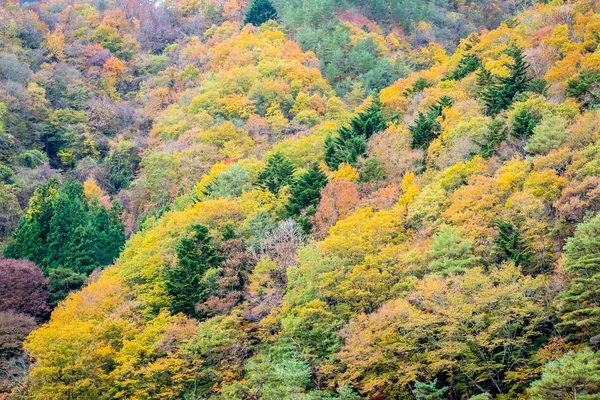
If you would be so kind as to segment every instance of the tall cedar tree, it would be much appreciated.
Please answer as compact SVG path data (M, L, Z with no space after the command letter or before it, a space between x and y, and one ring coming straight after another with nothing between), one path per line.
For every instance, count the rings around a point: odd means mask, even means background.
M327 177L322 171L318 164L319 163L313 163L309 168L307 172L301 175L294 183L291 188L291 198L287 208L290 216L299 216L303 210L310 208L314 211L320 199L320 191L327 183Z
M200 314L196 308L196 304L206 301L206 291L203 282L204 275L209 269L218 268L223 259L218 250L212 243L207 226L196 224L189 229L189 235L182 238L176 246L177 260L177 266L168 270L165 286L167 292L171 298L170 310L174 314L181 312L187 316L197 318Z
M372 104L365 111L360 113L351 120L349 126L342 127L335 136L328 135L325 142L325 161L330 169L335 170L343 163L355 165L360 157L366 153L367 149L367 141L373 134L386 128L386 120L382 110L380 99L378 94L374 92Z
M448 96L442 96L435 104L431 106L429 110L426 114L419 112L416 120L408 129L412 136L411 148L417 148L426 149L429 145L439 134L440 126L436 120L443 114L443 110L452 106L454 101Z
M277 19L277 11L269 0L254 0L248 8L245 18L245 24L252 24L256 26L259 26L268 21Z
M15 232L13 240L6 249L5 256L9 258L28 259L38 264L47 277L53 269L66 268L74 273L87 275L96 268L110 264L117 257L125 242L124 227L120 220L122 211L118 202L114 202L109 212L97 203L87 204L81 183L77 182L66 182L61 190L57 180L53 177L48 184L37 189L29 204L29 209Z
M499 231L498 237L495 239L496 248L498 255L498 262L510 260L514 261L516 265L526 265L529 261L529 257L527 254L527 248L526 244L520 236L520 232L509 222L501 221L496 221L495 224Z
M472 54L466 54L461 57L456 68L450 73L445 76L442 80L461 80L469 74L477 70L481 67L481 61L476 55Z
M266 166L259 174L257 178L256 185L261 188L269 191L274 194L278 194L282 187L289 185L293 182L293 176L295 169L290 160L280 152L276 152L267 159Z
M522 49L512 44L505 52L513 59L512 63L505 64L509 71L508 75L504 77L494 76L488 71L482 68L478 76L478 83L480 87L480 95L485 105L487 114L493 116L510 107L514 101L516 95L527 90L530 78L527 77L527 72L529 65L525 62Z

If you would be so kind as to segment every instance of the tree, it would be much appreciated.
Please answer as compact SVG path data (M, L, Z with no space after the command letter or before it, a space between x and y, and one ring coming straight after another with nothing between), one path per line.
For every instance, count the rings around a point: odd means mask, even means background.
M338 168L340 164L345 163L355 166L359 158L366 153L368 140L373 134L386 128L386 120L383 113L378 93L372 95L372 103L365 111L360 113L351 120L349 126L345 126L339 129L336 136L328 135L325 141L325 161L329 168L334 170Z
M303 174L292 184L290 201L287 207L289 215L294 216L298 216L304 210L311 207L313 213L320 199L320 191L324 188L327 183L327 177L322 171L318 164L319 163L313 163L309 168L307 172Z
M240 196L243 192L251 189L251 176L249 172L241 166L235 165L228 170L217 175L215 179L209 183L204 191L204 195L210 198L217 198L226 197L235 198Z
M4 363L11 358L17 356L22 353L22 346L27 336L37 325L33 317L12 311L0 311L0 373L5 367Z
M536 127L540 120L534 112L527 107L523 107L518 109L514 115L512 126L512 136L519 138L529 138L534 132L535 127Z
M191 226L186 237L181 238L176 247L177 259L177 265L167 270L165 288L171 299L170 309L173 314L181 312L190 317L201 317L196 308L197 303L206 301L208 297L205 275L209 271L218 269L223 259L218 250L213 244L208 232L208 228L203 225L197 224Z
M13 311L17 313L26 314L41 320L45 318L50 311L48 303L49 299L47 288L47 280L40 269L32 262L25 260L0 259L0 312Z
M598 90L600 87L600 73L591 70L587 70L582 72L575 78L569 80L567 84L565 95L569 97L574 97L586 108L594 107L600 103L600 94Z
M551 150L556 149L564 143L568 141L569 136L569 132L567 128L567 122L563 117L550 115L549 114L544 116L539 124L533 129L533 133L524 149L530 153L541 154L547 153Z
M496 221L495 224L499 232L495 241L496 249L498 256L498 262L502 262L508 260L514 261L516 265L528 264L530 257L526 254L527 250L527 246L521 237L519 232L510 222L502 221Z
M257 178L256 185L265 190L277 195L283 187L291 184L293 180L293 176L295 169L290 160L286 156L279 152L276 152L270 156L267 160L265 168L260 172Z
M69 181L60 189L57 178L51 178L47 184L38 188L30 201L28 210L14 234L14 238L5 251L6 257L28 259L38 264L48 279L48 290L50 294L50 302L53 306L66 297L69 291L81 287L86 278L94 269L108 265L118 256L125 242L124 226L121 220L121 205L114 201L109 212L93 198L91 205L86 202L83 186L80 182Z
M53 215L54 209L54 205L58 197L59 191L59 180L54 176L50 178L47 184L37 188L30 200L27 213L21 220L18 227L13 235L13 240L7 247L5 251L5 256L9 258L20 259L28 259L32 261L43 268L45 257L47 253L47 239L50 229L50 221Z
M439 134L440 124L435 120L442 115L444 109L451 107L453 104L453 100L448 96L442 96L435 104L430 107L428 112L426 113L419 112L415 121L408 129L412 136L411 147L416 148L426 149L429 145Z
M19 224L19 220L23 212L20 205L14 189L13 187L0 182L0 239L8 237Z
M582 223L578 225L574 236L568 240L564 250L564 271L566 279L564 291L559 295L562 322L558 325L570 339L579 342L586 342L593 336L600 334L600 260L598 256L600 249L600 214L596 214L593 218L589 218Z
M487 126L487 130L483 137L483 143L477 143L480 147L480 154L483 158L487 159L497 154L496 151L497 146L505 140L507 136L507 130L504 121L500 119L495 119Z
M325 161L328 167L334 170L338 168L340 164L345 164L355 165L360 157L366 152L367 146L365 137L361 135L356 135L349 127L342 127L337 133L335 137L328 135L325 141Z
M469 74L473 72L478 70L481 66L481 60L475 55L470 53L462 55L457 66L452 72L447 74L443 79L446 80L460 80L465 77Z
M525 62L522 49L513 44L506 50L506 54L512 58L512 63L506 63L505 66L509 71L507 76L494 76L482 67L478 76L478 82L480 89L480 95L486 107L486 114L493 116L506 109L512 104L517 94L524 92L528 89L528 84L530 80L527 76L527 72L529 65Z
M417 381L413 390L413 393L417 400L443 400L445 393L450 389L447 387L443 387L437 390L437 377L435 380L429 383L425 383Z
M544 365L540 379L532 383L531 387L527 390L528 398L535 400L574 400L597 399L600 395L600 353L595 353L587 348L574 352L572 351L555 360Z
M86 275L75 272L68 268L64 268L60 267L49 271L48 282L48 291L50 295L50 306L53 308L57 306L59 302L60 302L66 298L70 292L80 289L83 285L87 277Z
M457 235L456 230L450 226L444 226L441 231L434 236L434 242L428 254L429 262L428 269L435 273L439 273L444 276L453 273L461 273L468 269L475 267L479 261L479 257L475 256L471 242L463 239Z
M269 0L253 0L247 10L244 23L248 24L249 23L254 25L259 26L268 21L277 19L277 11Z

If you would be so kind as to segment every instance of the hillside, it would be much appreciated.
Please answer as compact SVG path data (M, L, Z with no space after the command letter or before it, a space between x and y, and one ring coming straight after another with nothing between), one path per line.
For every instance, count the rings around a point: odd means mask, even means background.
M474 399L600 399L600 91L600 1L590 0L451 2L264 0L245 1L173 0L164 2L51 0L0 6L0 242L6 259L0 259L0 398L21 399Z

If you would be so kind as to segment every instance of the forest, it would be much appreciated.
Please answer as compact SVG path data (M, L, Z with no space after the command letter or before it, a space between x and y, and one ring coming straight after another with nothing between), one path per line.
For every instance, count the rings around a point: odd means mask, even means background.
M600 0L5 0L0 3L0 400L206 399L223 400L600 400Z

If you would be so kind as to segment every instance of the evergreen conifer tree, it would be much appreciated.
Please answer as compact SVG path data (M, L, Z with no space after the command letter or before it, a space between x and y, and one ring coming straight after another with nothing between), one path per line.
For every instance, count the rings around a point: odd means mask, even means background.
M318 204L320 197L320 191L327 183L327 177L321 170L317 163L313 163L309 168L307 172L303 174L296 180L292 186L291 191L292 196L288 205L288 213L292 216L298 216L305 209L310 207L314 210Z
M290 160L280 152L276 152L270 156L267 160L265 168L259 173L257 180L256 185L265 190L268 190L274 194L278 194L281 188L292 183L295 169Z
M358 162L359 158L366 153L368 140L373 134L386 128L386 121L380 102L379 96L376 92L373 96L372 104L363 112L352 118L350 122L350 126L345 126L339 129L336 136L328 135L325 142L325 161L330 169L335 170L343 163L354 165Z
M268 0L253 0L251 4L250 4L246 13L245 20L244 22L247 24L252 24L256 26L259 26L268 21L277 19L277 12L272 3Z
M571 341L587 342L590 337L600 334L600 213L594 217L578 225L575 235L569 239L565 247L564 272L566 277L565 288L560 295L561 304L562 322L559 326Z
M177 266L167 271L165 287L171 298L171 304L170 309L173 314L181 312L191 317L199 317L195 304L207 300L201 296L205 291L203 284L203 277L209 269L218 268L223 259L214 245L208 233L208 228L203 225L198 224L191 226L188 236L182 238L176 246L177 260Z

